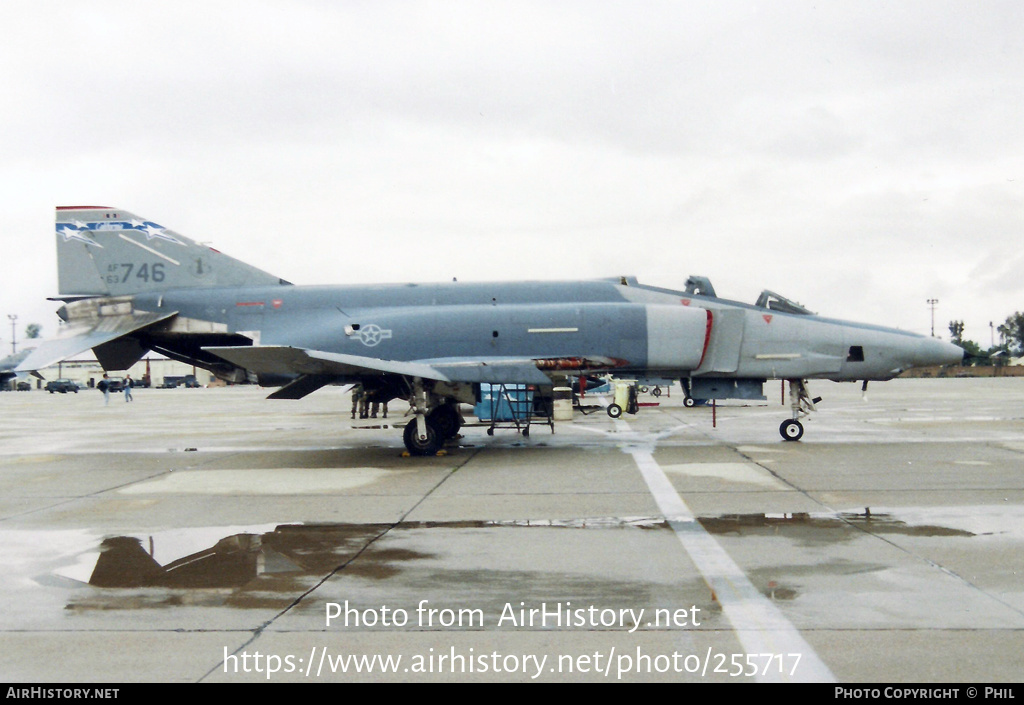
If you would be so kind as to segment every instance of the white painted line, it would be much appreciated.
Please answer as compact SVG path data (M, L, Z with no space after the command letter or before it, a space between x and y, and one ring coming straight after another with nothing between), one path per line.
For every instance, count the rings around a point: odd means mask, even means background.
M634 447L625 449L631 454L660 510L667 520L685 550L713 591L747 654L771 654L779 657L785 666L781 669L771 668L755 677L760 682L835 682L836 678L798 631L785 617L750 581L742 570L698 521L670 481L649 450ZM795 654L800 654L798 664L791 676Z
M119 233L120 238L127 242L143 249L179 267L181 263L166 255L135 240L128 237L123 234Z

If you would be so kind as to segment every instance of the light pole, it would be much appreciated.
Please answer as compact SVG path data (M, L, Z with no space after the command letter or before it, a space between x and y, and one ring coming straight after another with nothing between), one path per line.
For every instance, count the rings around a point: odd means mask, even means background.
M935 307L939 300L934 298L929 298L927 301L931 309L931 335L934 339L935 335Z
M16 321L18 317L16 314L8 314L8 317L11 322L12 334L12 355L16 353L16 332L15 334L16 326Z

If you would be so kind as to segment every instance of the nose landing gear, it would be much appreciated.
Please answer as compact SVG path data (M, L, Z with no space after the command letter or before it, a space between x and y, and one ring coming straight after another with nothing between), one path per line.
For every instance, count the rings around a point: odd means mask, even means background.
M785 441L799 441L805 431L800 419L817 410L815 405L821 401L821 397L811 398L805 380L789 380L792 416L780 425L780 434Z

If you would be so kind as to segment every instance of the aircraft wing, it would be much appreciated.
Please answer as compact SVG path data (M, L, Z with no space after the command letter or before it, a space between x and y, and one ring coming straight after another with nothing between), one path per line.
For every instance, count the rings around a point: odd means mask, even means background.
M229 347L207 347L203 349L258 374L289 375L297 374L343 376L365 374L395 374L420 377L442 381L451 381L446 377L441 375L430 366L407 362L393 361L285 346L233 346Z
M15 372L29 372L39 370L78 354L86 350L102 346L128 334L174 316L178 311L156 313L136 313L108 316L101 316L81 324L70 324L64 327L59 335L40 344L15 368Z
M208 347L203 349L257 374L300 375L297 379L270 396L276 399L284 398L295 399L300 398L340 377L353 377L388 374L446 382L474 382L548 384L550 379L530 359L514 359L482 360L458 358L407 362L335 353L285 346L239 346L235 347Z
M510 358L506 359L494 358L481 359L463 358L450 358L441 360L425 360L420 363L429 365L443 374L452 382L502 384L532 384L539 385L550 384L550 378L539 369L532 358Z

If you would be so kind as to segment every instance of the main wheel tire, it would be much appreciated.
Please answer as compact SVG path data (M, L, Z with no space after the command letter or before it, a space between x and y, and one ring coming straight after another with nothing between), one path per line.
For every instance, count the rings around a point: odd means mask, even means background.
M441 437L442 441L448 440L456 437L463 423L461 415L453 405L449 404L444 404L431 411L427 418L429 424L433 424Z
M697 405L697 401L691 396L686 396L683 403L685 408L693 408Z
M422 456L436 455L443 445L443 440L434 425L428 418L425 428L427 437L421 439L418 434L417 423L415 417L406 425L403 436L405 446L411 455Z
M799 441L805 431L801 423L795 419L789 419L780 424L780 434L785 441Z

